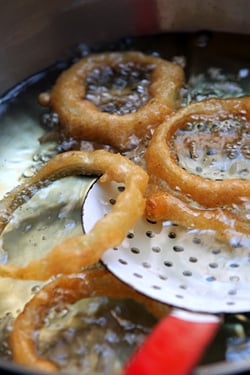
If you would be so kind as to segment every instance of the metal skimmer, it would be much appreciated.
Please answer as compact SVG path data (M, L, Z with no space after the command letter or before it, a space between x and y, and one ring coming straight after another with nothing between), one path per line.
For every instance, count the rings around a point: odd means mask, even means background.
M228 244L217 241L212 232L192 230L188 231L184 228L170 222L158 223L150 223L143 217L128 234L126 238L119 247L107 250L102 258L109 270L119 278L139 291L152 298L179 308L196 312L185 318L184 320L208 324L212 323L213 329L208 328L209 334L200 331L199 336L207 342L203 343L205 348L215 332L216 323L219 327L219 320L217 315L211 316L207 314L230 313L250 311L250 271L250 250L249 241ZM110 210L115 201L122 185L116 183L101 185L96 182L89 192L83 207L83 223L84 229L87 233L98 220ZM194 362L183 367L183 365L178 373L178 365L175 359L172 371L170 358L166 361L167 353L164 354L162 359L167 363L168 374L188 374L190 367L199 359L201 348L196 345L201 345L192 324L187 332L186 325L181 328L184 335L192 335L192 339L187 337L187 344L190 348L190 342L199 352L196 356ZM141 363L147 358L152 356L147 347L146 355L139 359L133 361L135 368L130 369L125 374L151 374L146 370L141 371ZM178 338L178 333L174 337L165 332L165 340L168 346L167 351ZM182 366L184 362L183 349L172 355L176 358L182 354ZM157 358L154 364L155 372L161 361ZM164 352L164 344L162 344L161 352ZM164 375L162 371L154 374ZM188 362L192 356L189 352ZM172 329L175 324L171 321ZM140 355L144 352L141 348ZM175 310L175 316L179 317ZM164 336L158 332L158 336Z
M141 292L159 301L183 308L201 312L209 312L213 313L224 312L231 313L250 310L250 248L249 243L235 243L230 246L215 239L212 233L203 232L194 230L187 231L186 229L169 222L159 223L150 223L143 217L132 230L128 233L127 237L119 247L107 250L103 256L102 260L115 275ZM112 183L104 186L96 183L90 191L84 204L83 219L85 231L89 231L97 220L110 210L119 192L119 184Z

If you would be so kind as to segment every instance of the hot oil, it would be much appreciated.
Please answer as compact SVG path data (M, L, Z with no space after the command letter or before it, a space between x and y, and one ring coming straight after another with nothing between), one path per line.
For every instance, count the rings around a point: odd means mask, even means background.
M81 301L78 305L66 311L62 320L62 314L52 316L47 324L49 329L44 328L40 334L39 352L51 360L56 362L58 365L71 373L81 371L82 374L90 374L116 373L120 373L123 363L137 346L139 346L150 331L152 326L156 323L156 319L151 315L140 305L131 300L108 299L104 297L102 298L93 298Z
M188 173L199 175L206 179L219 180L230 179L235 178L248 180L250 176L249 157L250 159L250 142L249 133L250 125L244 116L239 116L235 117L222 119L215 118L210 120L200 118L199 120L192 119L186 123L185 128L177 132L173 142L173 147L180 166L190 172Z
M72 62L92 51L134 49L149 53L158 54L162 57L185 65L187 81L182 90L183 105L193 100L200 100L210 97L237 97L250 94L249 56L247 50L249 39L232 36L203 34L199 35L173 34L138 38L130 38L108 46L89 47L84 45L79 47L70 61L58 65L29 79L1 99L0 104L1 137L0 142L0 173L1 177L0 192L1 197L19 183L32 175L54 155L60 151L72 147L71 143L59 145L54 141L40 143L39 139L47 135L59 123L56 115L39 106L37 99L39 93L49 90L61 70L65 68ZM46 357L57 362L63 369L85 374L117 373L132 351L148 333L156 321L143 307L132 301L109 300L104 298L90 299L79 303L59 314L51 315L40 335L39 351ZM20 265L46 254L53 246L69 236L81 234L80 214L82 199L90 180L72 177L57 182L39 192L26 204L17 210L12 220L1 237L1 255L3 263L7 260ZM0 360L12 360L7 338L13 320L23 308L25 304L43 284L35 281L31 282L2 279L0 283L0 328ZM217 347L216 356L213 350L208 351L203 363L214 362L228 358L236 360L248 349L249 341L248 314L244 314L245 321L226 316L224 324L211 349ZM126 154L139 164L143 164L143 158L148 139L136 149ZM136 87L132 102L142 93L141 102L147 93L147 73L143 80L145 84L138 92L137 78L133 78L133 83ZM248 153L242 146L239 158L249 165ZM208 162L213 155L207 155L204 163L207 167L206 171L210 173L211 166ZM191 143L187 148L193 155L193 161L197 152ZM100 71L90 82L95 93L95 79L99 80ZM88 148L92 145L83 142L82 149ZM227 155L231 163L236 161ZM108 75L110 84L113 78ZM249 173L243 177L249 179ZM240 350L236 343L240 341ZM194 168L197 173L197 164Z
M87 89L85 98L97 106L102 112L113 113L121 115L135 112L148 101L150 97L148 88L150 84L150 74L153 69L153 66L147 65L144 66L139 64L131 63L120 64L116 67L112 67L106 66L102 69L98 68L94 69L87 77Z

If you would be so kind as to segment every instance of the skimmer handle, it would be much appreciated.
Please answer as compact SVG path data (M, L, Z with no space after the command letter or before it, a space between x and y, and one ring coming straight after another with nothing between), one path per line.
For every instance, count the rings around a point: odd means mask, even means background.
M185 375L189 374L199 361L205 350L214 337L218 329L220 321L219 317L213 315L193 313L175 309L172 313L160 321L160 322L152 331L143 343L130 359L124 369L123 375Z

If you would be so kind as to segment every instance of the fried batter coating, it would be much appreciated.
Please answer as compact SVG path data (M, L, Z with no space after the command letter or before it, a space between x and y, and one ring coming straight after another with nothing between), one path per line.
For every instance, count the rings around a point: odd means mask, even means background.
M82 59L60 75L50 94L50 107L58 114L60 123L59 131L64 137L78 140L92 141L97 143L110 145L119 151L130 149L137 145L140 139L165 120L167 116L179 106L180 89L184 81L184 75L182 67L155 56L146 55L140 52L108 52L106 53L92 54ZM149 98L134 113L116 113L115 109L110 113L101 109L86 96L87 92L89 75L104 69L112 70L121 70L128 67L133 71L133 66L139 70L150 70ZM129 98L128 88L125 84L125 87L114 87L110 89L112 105L115 101L111 94L115 95L120 99L124 94ZM42 104L47 104L48 100L42 96ZM132 92L138 88L139 83L132 88ZM93 96L98 97L98 92ZM105 74L102 80L106 80Z
M106 249L119 245L136 222L143 214L145 206L144 192L147 186L148 176L144 170L120 154L113 154L104 150L91 152L72 151L57 155L52 159L31 178L26 182L16 188L0 202L0 231L4 229L11 217L14 210L28 200L42 186L46 186L52 181L65 176L87 174L102 175L99 181L114 181L125 183L125 190L120 193L110 213L97 222L94 227L88 234L67 239L52 249L50 253L42 259L33 261L26 266L20 267L10 264L0 265L0 276L24 279L45 280L56 274L69 274L79 272L82 267L94 264L99 260Z
M145 305L150 312L158 318L165 316L171 310L168 306L153 300L137 292L132 288L120 281L108 271L100 269L89 269L77 275L64 276L56 279L45 286L26 304L23 311L14 322L13 329L10 335L10 343L14 361L20 364L28 366L42 371L55 372L59 371L57 365L43 358L37 353L36 346L36 339L39 329L41 329L47 316L52 308L56 308L58 311L64 308L68 304L72 304L81 299L90 297L101 296L120 298L131 298Z
M146 153L146 157L147 167L149 174L162 178L173 190L183 193L205 207L215 207L235 203L239 204L243 203L245 198L250 199L250 181L235 178L222 180L214 180L206 179L198 175L193 175L178 165L178 161L172 150L172 140L176 132L180 129L184 129L188 121L202 121L232 118L236 116L240 118L245 122L250 120L250 97L234 99L210 99L188 105L169 118L166 122L162 123L155 131ZM250 125L248 125L248 132L250 128Z

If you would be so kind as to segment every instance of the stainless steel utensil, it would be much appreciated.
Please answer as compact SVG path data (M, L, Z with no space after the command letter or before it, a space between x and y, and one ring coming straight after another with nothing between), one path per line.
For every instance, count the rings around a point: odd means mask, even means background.
M189 231L170 222L166 222L162 224L152 223L142 218L119 247L106 251L102 258L109 270L126 283L148 296L178 308L168 317L159 324L129 363L125 371L126 375L140 374L145 375L151 374L154 367L154 374L188 374L200 358L219 326L221 313L231 313L249 311L250 307L249 295L250 291L249 274L249 245L248 241L233 249L227 245L216 240L211 233L201 232L193 230ZM118 192L117 184L113 183L102 186L95 184L88 194L84 204L83 215L83 225L86 232L90 230L96 221L111 209L111 202L115 202Z

